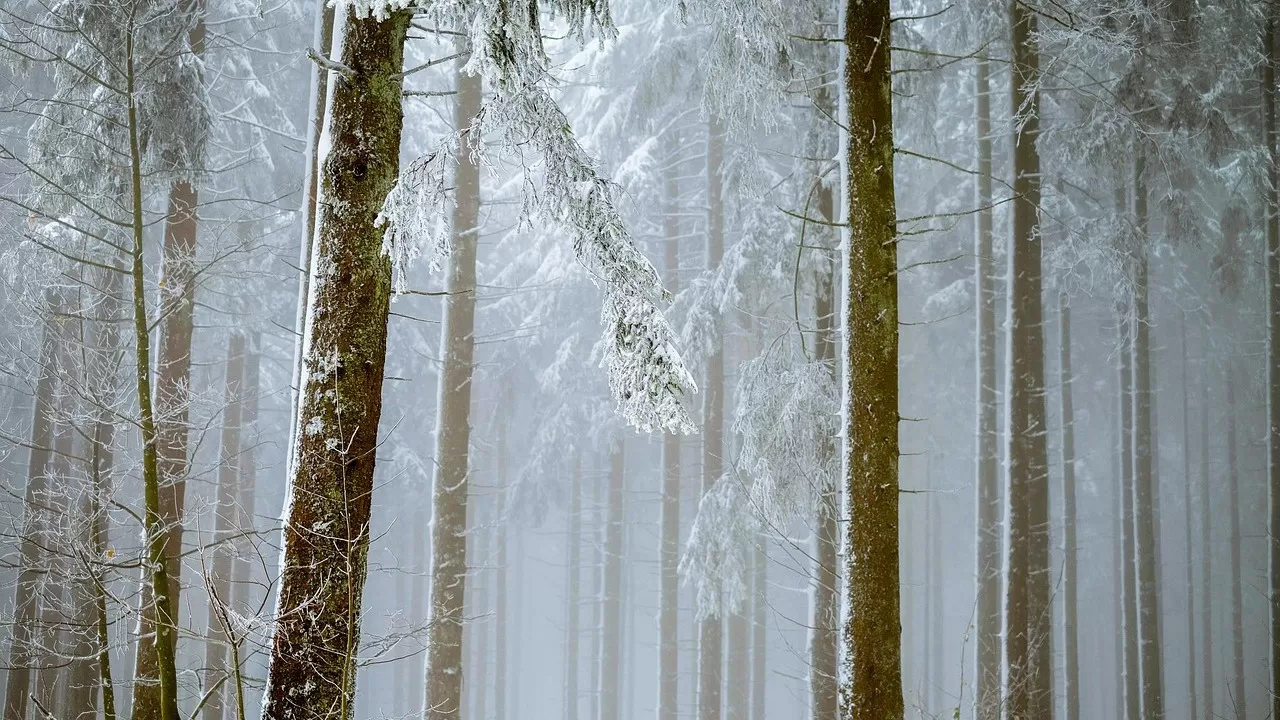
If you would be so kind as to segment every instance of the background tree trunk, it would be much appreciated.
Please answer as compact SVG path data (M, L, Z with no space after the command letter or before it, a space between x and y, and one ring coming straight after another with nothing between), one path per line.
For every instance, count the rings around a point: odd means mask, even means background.
M1267 307L1267 465L1269 500L1269 585L1268 592L1270 616L1270 717L1280 717L1280 149L1277 145L1276 104L1276 69L1277 63L1276 32L1277 10L1273 2L1265 6L1265 22L1263 60L1263 110L1269 185L1267 193L1265 222Z
M403 46L411 13L393 12L388 19L359 18L347 10L340 61L354 72L335 83L331 117L326 123L333 144L324 163L322 193L330 202L321 203L316 262L332 263L333 272L317 278L310 291L306 344L307 377L300 394L300 425L287 506L277 619L263 713L265 720L281 720L318 715L348 720L353 710L356 653L369 541L369 518L385 356L391 280L390 263L382 249L383 231L373 224L398 173L402 90L397 74L403 70Z
M1186 564L1188 653L1187 658L1189 704L1187 709L1189 720L1197 720L1199 708L1196 679L1196 665L1198 658L1196 650L1195 613L1195 587L1194 578L1191 444L1189 410L1190 375L1187 348L1186 316L1184 311L1180 317L1180 324L1182 383L1182 429L1184 492L1183 498Z
M1230 571L1233 671L1231 691L1228 697L1228 717L1248 718L1245 688L1245 661L1241 556L1240 479L1238 471L1237 446L1237 410L1235 394L1235 374L1232 362L1229 358L1227 373L1227 438L1229 525L1230 551Z
M1203 689L1204 717L1208 720L1215 718L1215 698L1213 607L1212 554L1211 529L1212 525L1209 462L1210 453L1209 430L1209 408L1210 398L1208 360L1205 356L1199 379L1201 391L1200 416L1200 470L1201 574L1201 608L1202 644L1201 671L1203 675Z
M498 720L506 720L507 666L508 645L507 640L507 568L508 562L506 502L508 486L506 466L506 436L507 428L505 418L499 418L497 434L497 479L498 491L496 503L495 524L496 560L494 571L494 632L495 636L494 659L494 717ZM510 393L504 393L505 397L510 401Z
M850 227L847 266L845 354L848 405L844 414L849 515L845 548L849 611L844 636L847 689L843 694L841 716L846 720L900 720L904 715L901 669L901 627L899 597L899 511L897 246L890 50L890 3L886 0L866 2L846 2L844 36L847 145L845 151L848 182L846 203Z
M677 571L680 553L680 466L681 436L665 432L662 437L662 464L663 472L660 529L659 647L658 658L658 720L678 720L679 658L679 580ZM679 138L670 135L667 140L666 168L663 173L664 278L666 285L673 294L679 291L679 237L681 226L679 219L679 183L675 165Z
M568 544L568 569L566 609L565 684L565 720L579 720L579 652L580 642L581 564L582 508L581 457L579 452L575 451L571 478Z
M465 578L467 574L467 519L471 390L474 361L474 330L477 244L480 203L479 172L469 147L482 139L465 135L455 174L456 202L453 218L453 245L449 260L444 322L440 333L444 364L441 374L436 442L437 467L433 487L432 550L429 631L426 666L425 717L429 720L457 720L461 709L463 674L463 610L465 606ZM469 126L481 106L481 78L461 72L466 58L458 60L456 101L454 123L460 130Z
M599 720L621 720L622 652L623 637L622 616L622 583L625 509L624 504L625 482L624 441L619 437L611 450L604 551L604 564L602 594L602 630L599 690L601 695Z
M1078 617L1077 604L1079 595L1077 565L1074 416L1072 392L1071 337L1070 307L1066 292L1059 291L1060 376L1063 476L1063 529L1064 681L1065 712L1066 720L1080 720L1080 683L1077 638Z
M1120 355L1121 461L1123 582L1124 612L1124 664L1123 675L1125 694L1126 720L1140 720L1140 695L1137 586L1136 571L1134 503L1134 440L1132 370L1132 319L1125 308L1120 310Z
M769 602L767 569L768 557L765 545L765 537L762 533L757 539L754 550L754 583L752 660L753 664L751 685L752 691L751 720L765 720L765 706L767 682L767 655L766 610Z

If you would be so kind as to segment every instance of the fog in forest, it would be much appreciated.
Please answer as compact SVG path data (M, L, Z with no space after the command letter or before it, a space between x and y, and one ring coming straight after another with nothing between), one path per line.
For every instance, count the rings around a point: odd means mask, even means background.
M1258 0L0 0L0 664L4 720L641 720L1081 720L1264 720L1280 713L1280 386L1280 155L1276 122L1279 4Z

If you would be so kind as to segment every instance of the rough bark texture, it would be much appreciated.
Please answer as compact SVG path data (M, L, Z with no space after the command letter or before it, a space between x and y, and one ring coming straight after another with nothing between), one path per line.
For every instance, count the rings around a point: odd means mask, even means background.
M1045 430L1044 353L1041 256L1043 249L1039 232L1040 166L1037 148L1039 103L1038 94L1039 60L1035 34L1038 21L1033 11L1015 0L1009 4L1012 56L1011 111L1019 120L1014 144L1013 171L1012 235L1009 250L1009 356L1008 523L1005 640L1006 681L1004 707L1008 720L1041 720L1051 717L1052 695L1044 690L1052 672L1049 655L1051 643L1048 561L1048 475Z
M681 436L665 432L662 443L662 498L660 528L660 558L658 682L658 720L678 720L679 657L678 617L679 613L679 581L677 571L680 553L680 464ZM668 142L667 168L663 176L664 278L672 294L678 292L679 270L679 235L681 228L678 216L679 183L676 172L674 151L678 141L673 137Z
M480 140L467 134L455 173L456 203L453 218L453 245L448 265L447 292L441 338L444 362L439 381L436 447L437 465L433 488L432 555L424 716L429 720L457 720L461 711L463 674L463 615L467 569L467 510L469 487L469 455L471 388L474 360L474 326L479 203L479 172L468 146ZM468 127L481 105L481 78L463 73L459 59L454 123L459 129Z
M890 3L886 0L846 2L844 34L847 145L845 151L849 231L847 269L845 372L848 385L845 427L848 516L845 559L848 594L848 617L844 630L845 685L840 715L846 720L900 720L904 715L901 667L901 638L899 566L898 323L896 219L890 49Z
M581 580L581 558L582 510L581 461L580 454L574 453L570 497L568 545L568 569L566 609L565 686L565 720L578 720L579 700L579 667Z
M42 574L42 535L47 521L43 509L47 502L47 477L53 440L52 405L57 372L55 367L56 349L54 326L59 322L57 297L50 291L46 296L45 326L42 337L30 438L20 552L20 561L12 609L13 621L7 663L8 672L3 720L26 720L31 680L31 668L36 659L32 642L37 621L39 585Z
M218 482L213 524L214 530L211 562L205 563L206 573L204 579L209 605L206 625L203 694L207 699L201 713L201 720L223 720L228 687L227 680L230 670L227 666L229 637L224 626L223 609L231 603L231 579L233 556L232 536L238 532L236 506L239 494L241 451L242 397L245 351L245 337L235 332L228 343L225 365L225 394L217 478Z
M1269 547L1270 693L1269 713L1272 718L1280 718L1280 149L1277 145L1276 100L1276 69L1277 61L1276 35L1277 9L1273 2L1265 6L1265 22L1263 58L1263 106L1269 185L1267 193L1265 227L1266 245L1267 329L1267 469L1269 501Z
M1140 720L1140 696L1137 589L1135 544L1134 481L1133 473L1134 441L1132 375L1132 326L1126 310L1122 308L1120 314L1120 341L1119 394L1121 425L1121 511L1124 614L1123 618L1124 652L1123 680L1125 700L1125 720Z
M382 250L382 230L373 223L397 174L402 121L400 72L409 12L392 13L388 20L360 19L348 11L340 60L353 74L337 79L328 126L333 141L322 173L323 202L320 213L305 361L307 373L300 397L300 427L289 491L277 617L263 715L266 720L349 719L352 715L362 593L367 571L370 507L381 400L391 282L391 265Z
M1070 307L1066 292L1062 291L1058 294L1059 306L1060 396L1062 432L1063 549L1063 569L1064 657L1064 695L1066 720L1080 720L1080 681L1077 639L1078 615L1078 582L1077 559L1074 419L1072 391Z
M1160 560L1157 527L1159 521L1154 473L1155 436L1153 430L1153 397L1151 376L1148 250L1145 241L1148 213L1144 153L1140 149L1135 153L1134 210L1142 243L1136 250L1133 264L1134 296L1133 392L1135 441L1134 448L1135 510L1138 569L1139 629L1143 720L1164 720L1163 680L1163 663L1160 636L1160 613L1158 565Z
M190 402L190 373L195 292L198 191L192 183L182 180L171 184L165 221L159 297L159 348L154 399L159 481L159 513L166 532L164 558L169 586L167 612L176 625L180 616L181 556L186 480L188 469L188 413ZM133 720L158 720L163 715L159 683L160 661L152 643L140 642L136 646L132 715ZM189 33L190 50L198 57L204 52L204 0L180 0L184 12L192 12L195 22ZM155 634L158 620L155 605L144 585L139 616L139 638ZM177 633L171 633L169 654L176 653Z
M723 465L724 364L722 344L706 361L703 403L703 429L701 489L704 496L721 477ZM721 720L723 650L722 645L722 623L718 616L709 616L700 620L698 631L698 720ZM709 211L705 254L706 268L717 268L722 260L724 245L723 170L724 133L717 123L713 122L708 126L706 170Z
M1197 660L1195 624L1195 588L1194 577L1191 444L1189 410L1190 379L1187 350L1185 311L1180 318L1182 385L1182 430L1184 489L1183 500L1186 567L1186 586L1188 649L1186 660L1188 679L1189 704L1187 708L1189 720L1197 720L1199 708L1196 678L1196 664Z
M1240 479L1238 470L1235 374L1228 359L1227 384L1227 441L1230 562L1230 574L1233 671L1231 688L1228 697L1228 713L1240 718L1248 718L1245 689L1245 654L1241 557L1242 536L1241 532Z
M1002 572L996 383L997 379L995 305L993 269L992 153L990 110L989 68L987 59L979 59L975 75L978 163L976 202L978 209L975 245L977 414L975 465L977 534L976 567L975 716L979 720L996 720L1000 714L1000 668L1001 576Z
M621 720L620 690L623 682L622 669L622 579L624 540L624 509L625 473L623 440L617 439L610 455L610 464L604 551L605 555L602 594L602 629L599 689L601 696L598 720Z

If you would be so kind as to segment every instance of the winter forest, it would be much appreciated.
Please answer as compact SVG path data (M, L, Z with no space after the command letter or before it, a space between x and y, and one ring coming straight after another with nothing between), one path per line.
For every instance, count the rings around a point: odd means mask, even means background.
M1280 2L1256 0L0 0L0 720L1273 720L1280 717Z

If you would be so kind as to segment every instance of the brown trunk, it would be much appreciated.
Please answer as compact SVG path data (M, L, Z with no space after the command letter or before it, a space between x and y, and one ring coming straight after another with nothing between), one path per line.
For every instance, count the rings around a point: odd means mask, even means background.
M1080 681L1077 642L1078 610L1077 606L1079 594L1077 564L1074 420L1072 390L1070 307L1066 292L1062 291L1058 294L1060 326L1059 350L1060 390L1062 432L1063 534L1064 690L1066 720L1080 720Z
M448 264L447 291L441 337L444 364L439 380L440 386L436 444L437 468L433 485L432 562L424 713L427 720L458 720L462 698L464 580L467 573L467 519L471 389L474 361L474 328L477 248L480 201L478 168L472 157L471 145L480 141L466 133L455 174L456 202L453 218L453 245ZM481 100L481 79L461 72L464 60L458 61L455 127L468 128L479 109Z
M703 403L702 491L704 495L721 479L723 463L724 364L722 344L707 359ZM722 623L717 615L709 615L699 621L698 668L698 720L721 720L723 651L722 644ZM724 149L724 131L714 120L708 127L706 162L708 203L709 209L705 259L708 270L718 267L722 259L724 245L723 171Z
M678 720L679 658L679 584L677 571L680 552L680 489L681 483L680 460L681 438L678 434L664 433L662 440L662 466L663 470L660 539L660 562L658 675L659 679L657 720ZM672 136L667 139L666 165L663 175L664 278L671 293L679 292L679 235L681 228L678 215L679 184L676 169L678 138Z
M621 720L620 687L624 681L621 670L622 636L622 581L624 538L624 500L625 484L624 447L622 439L617 439L610 455L610 465L604 550L604 568L602 592L602 629L600 675L598 685L601 698L598 720Z
M48 493L47 477L53 441L53 399L56 380L56 332L53 328L59 323L60 306L54 291L47 291L45 299L45 327L42 337L30 440L21 542L20 561L13 606L13 623L8 657L5 707L3 720L26 720L31 681L31 669L36 659L32 643L37 622L42 558L43 536L48 519L44 510Z
M844 415L846 496L849 500L845 558L848 595L848 618L844 632L845 687L841 697L843 720L901 720L904 716L901 664L901 635L899 567L898 320L896 218L890 48L891 10L888 0L847 1L844 32L847 145L845 151L849 232L846 293L845 369L848 402Z
M570 496L568 546L568 569L566 606L565 687L565 720L578 720L579 714L579 666L581 581L581 554L582 514L581 458L579 452L574 452Z
M1052 716L1051 675L1051 626L1048 565L1048 474L1045 436L1044 349L1042 295L1041 242L1039 236L1040 166L1037 148L1039 104L1038 95L1039 58L1035 36L1037 21L1034 13L1016 1L1010 4L1011 47L1013 56L1011 110L1019 118L1014 154L1013 210L1009 278L1010 365L1009 370L1008 523L1005 660L1006 667L1005 710L1008 720L1046 720Z
M1134 211L1141 236L1134 260L1134 315L1133 378L1135 442L1134 449L1135 511L1138 569L1139 629L1143 720L1164 720L1164 710L1160 632L1158 563L1159 557L1157 526L1159 521L1154 471L1153 401L1150 356L1149 289L1148 251L1146 243L1147 205L1144 154L1136 150Z
M975 717L979 720L996 720L1000 715L1000 639L1001 605L1000 590L1002 563L1001 550L1001 513L999 479L996 384L997 380L994 272L993 266L992 157L989 74L988 60L979 59L975 76L978 164L976 202L978 209L975 243L975 286L977 353L977 423L975 464L977 496L977 543L976 658Z
M382 248L383 232L374 222L399 171L403 46L411 15L407 10L393 13L385 20L358 17L348 9L340 61L353 72L336 80L328 128L333 143L324 164L316 259L330 271L316 276L307 331L306 376L300 395L300 420L289 490L280 588L263 718L270 720L323 716L345 720L352 716L363 585L367 574L370 509L385 357L391 278L391 265Z
M236 503L239 495L239 467L241 460L242 388L245 353L245 337L239 333L233 333L228 344L225 365L225 396L218 471L217 501L214 507L212 562L208 566L204 580L208 593L209 608L206 627L203 690L205 704L201 712L201 720L223 720L229 670L227 665L229 636L224 626L223 613L231 601L232 537L237 531Z
M1240 481L1237 458L1237 410L1235 394L1235 374L1232 360L1228 359L1227 383L1227 443L1230 561L1231 617L1232 629L1233 673L1231 689L1228 699L1231 713L1237 718L1247 718L1245 687L1245 660L1241 555L1242 545L1240 495Z

